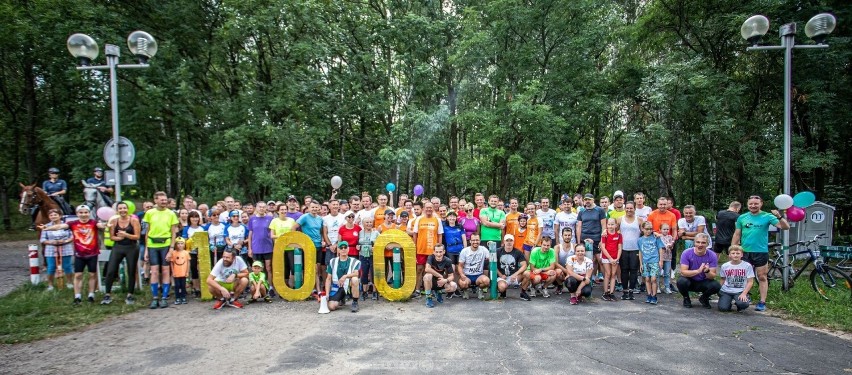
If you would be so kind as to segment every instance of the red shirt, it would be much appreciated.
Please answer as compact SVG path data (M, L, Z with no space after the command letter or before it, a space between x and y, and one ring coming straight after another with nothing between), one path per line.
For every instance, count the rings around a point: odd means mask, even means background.
M99 255L98 229L95 221L90 219L85 224L78 220L71 221L67 223L73 235L73 241L75 252L75 256L80 257L90 257Z
M604 244L607 252L613 260L618 256L618 245L623 243L622 235L617 232L613 234L609 233L605 233L602 237L602 241Z
M338 231L340 241L346 241L349 245L349 251L347 255L357 257L359 253L357 246L356 248L361 227L355 224L352 229L348 228L345 225L340 227Z

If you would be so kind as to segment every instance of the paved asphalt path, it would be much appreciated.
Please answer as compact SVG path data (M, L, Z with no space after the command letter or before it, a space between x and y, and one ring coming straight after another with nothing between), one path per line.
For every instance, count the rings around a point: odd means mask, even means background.
M1 347L8 365L3 373L190 373L234 371L249 373L432 373L465 374L473 373L614 374L700 374L765 373L848 374L852 372L852 342L848 335L838 336L788 323L779 318L752 311L724 314L698 306L688 310L680 306L681 299L662 295L658 306L644 304L644 294L635 301L606 302L599 299L577 306L569 306L566 295L527 302L517 299L517 290L510 290L509 299L498 302L452 299L430 310L419 301L400 303L365 301L356 315L346 310L317 315L317 302L254 304L242 310L230 308L214 311L210 302L191 301L188 305L153 311L147 309L108 321L77 333L33 343Z

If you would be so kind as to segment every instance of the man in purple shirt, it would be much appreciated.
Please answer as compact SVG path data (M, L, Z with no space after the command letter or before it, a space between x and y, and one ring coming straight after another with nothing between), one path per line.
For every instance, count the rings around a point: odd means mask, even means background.
M694 247L686 250L682 253L680 263L681 275L677 281L677 285L678 291L683 295L683 307L692 308L689 292L695 292L702 293L698 300L704 308L711 308L709 300L711 295L716 294L721 288L720 282L716 281L718 261L717 255L713 252L708 252L709 236L705 233L699 233L695 235L694 243Z
M249 233L247 242L248 244L248 256L254 260L263 262L265 265L266 274L272 276L272 260L273 242L268 228L273 219L272 215L267 214L267 203L260 201L255 206L254 214L250 218L248 224ZM272 295L273 291L270 287L269 293Z
M302 212L299 209L299 203L295 195L289 195L287 201L287 211L286 216L296 221L302 216Z

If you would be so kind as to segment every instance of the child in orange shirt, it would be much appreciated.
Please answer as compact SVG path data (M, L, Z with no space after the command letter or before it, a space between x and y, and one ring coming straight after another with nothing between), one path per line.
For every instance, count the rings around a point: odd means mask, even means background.
M186 298L187 294L186 285L186 281L189 276L189 265L190 255L186 248L186 240L180 236L175 239L175 245L174 249L171 253L171 260L172 274L174 278L175 296L175 305L186 304L187 302Z

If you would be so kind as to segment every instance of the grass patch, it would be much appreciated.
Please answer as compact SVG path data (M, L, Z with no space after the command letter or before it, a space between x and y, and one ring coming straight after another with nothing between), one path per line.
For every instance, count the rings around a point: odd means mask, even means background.
M141 294L137 293L137 301L135 305L125 305L124 300L125 292L113 293L114 303L104 306L99 304L102 294L98 294L95 304L85 301L78 307L72 306L73 290L63 288L48 292L45 283L38 285L24 284L0 299L0 343L11 344L31 342L68 333L105 320L111 317L126 314L140 309L150 301L150 296L146 294L140 298Z
M810 326L848 332L852 332L852 301L848 298L844 301L825 301L813 290L807 280L803 281L801 277L789 292L781 292L781 282L771 282L767 300L767 305L770 309L779 311L788 317L800 323Z

